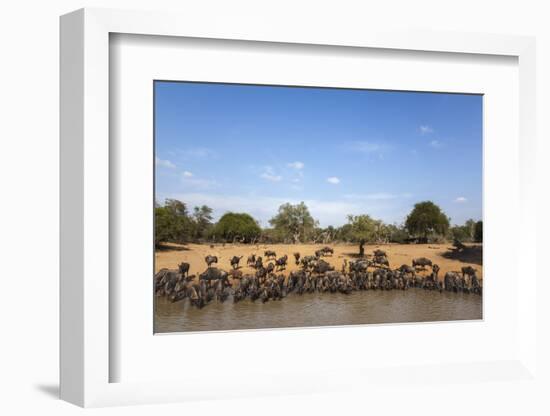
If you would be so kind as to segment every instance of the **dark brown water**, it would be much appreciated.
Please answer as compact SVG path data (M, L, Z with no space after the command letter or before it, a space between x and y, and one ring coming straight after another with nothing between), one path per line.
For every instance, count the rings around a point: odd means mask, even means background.
M200 310L190 305L188 300L172 304L163 298L156 298L155 333L271 328L304 327L331 325L393 323L482 319L482 297L478 295L447 292L428 291L420 289L411 289L407 291L357 291L349 295L339 294L318 293L301 295L292 294L280 301L270 301L264 304L260 301L252 302L248 299L234 304L231 298L223 303L212 302Z

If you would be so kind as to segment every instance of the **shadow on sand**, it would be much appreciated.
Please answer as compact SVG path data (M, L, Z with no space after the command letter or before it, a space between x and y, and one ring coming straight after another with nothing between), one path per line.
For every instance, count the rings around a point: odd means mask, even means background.
M366 255L360 256L358 252L347 252L345 253L341 253L345 256L347 256L351 258L357 258L357 259L361 258L366 259L371 256Z
M462 250L450 249L441 255L444 257L453 260L457 260L466 263L471 263L479 265L482 265L483 249L481 245L467 247Z
M158 251L187 251L191 250L187 247L182 245L173 245L161 244L157 246L156 246L155 250Z

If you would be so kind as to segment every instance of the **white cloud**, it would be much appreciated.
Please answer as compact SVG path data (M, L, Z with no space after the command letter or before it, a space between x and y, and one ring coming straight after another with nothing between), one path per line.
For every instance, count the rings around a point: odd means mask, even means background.
M170 161L168 160L164 160L157 157L155 157L155 164L160 167L173 169L176 168L176 165Z
M430 134L434 132L434 130L431 126L425 125L421 125L419 128L421 135Z
M260 175L260 177L263 179L273 182L278 182L282 180L282 176L278 175L273 175L265 172Z
M356 141L351 143L350 142L349 149L351 150L366 153L374 153L382 151L386 146L383 145L378 143L367 141Z
M435 148L440 148L444 145L439 141L437 140L433 140L430 142L430 146L434 147Z
M260 178L273 182L278 182L282 180L282 176L280 175L276 175L275 172L271 166L267 166L265 167L264 168L264 172L260 174Z
M295 161L295 162L290 163L289 162L287 166L297 170L300 170L304 168L304 163L299 161Z
M220 184L216 181L211 179L201 178L196 178L192 173L188 171L181 172L181 181L184 187L203 190L217 188Z
M467 198L463 197L464 196L461 196L457 197L454 201L454 202L459 203L463 203L467 202Z
M340 179L337 177L328 177L327 180L328 183L333 184L335 185L340 183Z

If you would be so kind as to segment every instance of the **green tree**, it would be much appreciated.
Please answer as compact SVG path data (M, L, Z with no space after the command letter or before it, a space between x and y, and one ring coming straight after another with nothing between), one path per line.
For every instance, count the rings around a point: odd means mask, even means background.
M322 244L327 244L331 242L335 239L337 231L335 227L331 225L323 229L318 229L320 230L318 238L318 241L324 243Z
M480 221L476 222L475 226L474 239L477 242L483 242L483 223L480 219Z
M339 241L351 242L353 239L352 232L352 228L351 224L347 223L337 229L335 239Z
M348 215L348 223L351 227L350 232L350 236L353 242L357 242L363 240L367 242L371 242L376 241L379 237L382 230L383 225L382 221L374 219L368 215Z
M472 219L468 219L464 225L466 233L467 232L469 241L473 241L475 236L475 230L476 222Z
M406 218L405 225L410 234L420 235L426 238L430 235L436 234L441 236L447 234L449 227L449 219L440 208L440 207L430 201L424 201L416 204L411 212Z
M164 206L155 206L155 244L157 247L163 242L169 242L182 243L188 241L192 236L192 231L193 227L190 218L188 217L185 203L177 200L167 199Z
M284 204L279 207L277 215L269 220L270 225L274 228L275 232L283 236L284 239L290 239L295 243L306 241L313 235L317 222L311 215L307 207L304 202L294 205L287 203Z
M364 245L368 242L379 241L384 233L384 225L382 221L373 219L373 218L366 214L364 215L348 215L348 224L350 225L349 234L351 241L359 243L359 255L364 256Z
M163 242L168 242L173 240L175 224L174 220L175 218L171 213L171 212L164 207L155 207L155 246L159 246Z
M239 240L243 242L251 242L260 236L262 231L257 222L249 214L243 213L232 213L230 212L223 215L211 231L212 236L231 242L235 240Z
M165 202L164 207L165 207L175 215L178 216L182 217L186 217L188 216L187 207L185 203L181 201L173 199L166 199Z
M212 226L212 222L213 216L212 217L213 209L205 205L198 207L194 207L193 216L195 230L194 234L195 238L202 238L206 236Z
M449 228L451 238L454 239L458 240L461 242L470 241L471 237L470 236L469 227L465 226L458 226L456 225Z
M458 240L461 242L470 242L475 240L476 227L476 223L473 219L469 219L462 225L455 225L449 228L450 238Z
M404 226L395 224L388 224L390 225L386 225L387 231L389 235L389 241L395 243L406 243L407 239L408 239L409 235L407 231Z

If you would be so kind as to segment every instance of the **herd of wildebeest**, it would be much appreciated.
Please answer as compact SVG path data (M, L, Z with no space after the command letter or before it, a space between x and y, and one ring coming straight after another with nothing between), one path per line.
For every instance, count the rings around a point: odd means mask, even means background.
M350 261L345 259L339 271L322 257L332 256L334 252L331 247L324 247L311 255L302 257L299 253L294 253L294 259L300 270L290 272L287 278L283 273L289 260L287 255L278 258L273 250L266 250L263 258L252 253L247 260L247 265L254 269L256 273L244 274L239 265L242 257L235 256L230 259L230 271L211 266L218 263L218 257L210 255L205 256L206 270L198 275L190 275L190 263L182 262L177 269L162 268L154 277L155 295L167 297L173 303L189 298L190 304L200 309L213 301L225 302L231 295L235 303L246 300L266 302L270 300L280 300L293 293L300 295L313 292L350 294L355 291L374 290L407 290L411 288L478 294L482 295L482 284L473 267L469 266L462 267L461 271L448 271L441 282L438 277L440 268L429 259L424 257L413 259L411 265L404 264L395 269L390 268L388 257L383 250L375 249L372 256Z

